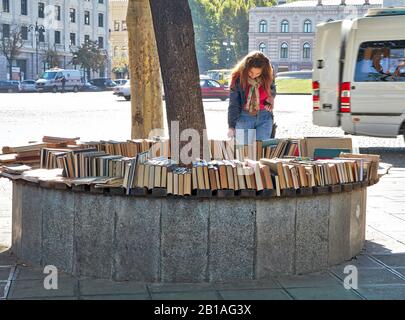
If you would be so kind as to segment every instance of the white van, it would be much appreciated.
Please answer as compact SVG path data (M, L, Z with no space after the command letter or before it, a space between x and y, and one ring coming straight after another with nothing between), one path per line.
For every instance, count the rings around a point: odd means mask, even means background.
M324 23L317 26L316 43L314 53L313 94L313 123L320 126L333 127L341 127L346 133L382 137L395 137L399 135L405 135L405 8L385 8L381 9L370 9L365 17L352 20L347 20Z
M36 81L36 86L39 91L50 91L55 92L62 91L62 79L64 76L66 80L65 85L65 91L71 91L78 92L82 85L80 72L79 70L57 69L46 70L42 75L41 78Z

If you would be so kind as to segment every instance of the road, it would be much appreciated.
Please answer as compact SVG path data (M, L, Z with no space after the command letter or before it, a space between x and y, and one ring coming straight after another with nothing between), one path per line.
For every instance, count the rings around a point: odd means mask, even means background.
M121 98L114 97L111 92L96 92L92 93L58 93L0 94L0 147L24 145L30 141L40 141L44 135L72 137L80 137L82 141L97 140L123 140L130 139L131 125L131 108L130 103ZM311 111L312 107L311 96L279 96L275 99L275 119L278 126L277 137L324 136L342 136L343 132L338 128L323 128L312 125ZM227 131L227 111L228 101L222 102L218 100L206 100L204 106L209 139L226 139ZM0 245L10 245L11 211L11 185L8 180L0 178ZM353 146L364 147L405 147L402 137L395 139L387 139L364 137L353 137Z
M130 138L130 128L131 110L130 103L121 98L114 97L111 92L90 92L88 93L52 93L0 94L0 147L7 145L21 145L33 140L41 140L43 135L66 136L79 136L82 140L105 139L125 140ZM344 133L338 128L323 128L312 125L312 107L311 96L280 96L276 98L275 120L278 125L277 137L321 136L340 136ZM204 100L204 107L209 138L225 139L227 132L227 111L228 101L222 102L218 100ZM366 147L372 146L391 147L405 147L402 136L395 139L388 139L365 137L353 137L355 146Z

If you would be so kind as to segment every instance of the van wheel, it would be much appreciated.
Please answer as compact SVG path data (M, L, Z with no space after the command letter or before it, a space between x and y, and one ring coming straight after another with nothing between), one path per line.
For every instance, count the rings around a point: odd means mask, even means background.
M125 96L126 101L130 101L131 100L131 96Z
M78 91L78 87L76 86L74 86L73 91L75 93L79 92Z
M55 93L58 91L57 86L55 86L52 88L52 92Z

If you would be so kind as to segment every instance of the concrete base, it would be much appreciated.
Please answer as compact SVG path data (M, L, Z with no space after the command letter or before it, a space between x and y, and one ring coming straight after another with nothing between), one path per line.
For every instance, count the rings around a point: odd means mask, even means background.
M221 282L243 280L265 279L278 275L289 275L315 272L350 259L361 251L365 240L366 188L349 192L305 195L287 198L247 198L235 197L231 199L162 197L126 197L42 188L38 185L13 181L12 252L25 263L36 265L54 265L61 270L77 276L89 276L120 281L129 280L152 282Z

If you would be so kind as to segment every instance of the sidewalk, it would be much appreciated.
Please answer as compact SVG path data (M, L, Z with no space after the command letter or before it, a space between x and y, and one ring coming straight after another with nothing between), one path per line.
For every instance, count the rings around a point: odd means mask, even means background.
M148 299L169 300L224 300L275 299L279 300L304 299L348 299L353 300L376 299L405 299L405 168L392 168L389 174L381 178L380 182L368 189L366 245L362 253L353 260L331 268L324 272L300 276L277 277L264 281L253 281L219 284L156 284L133 282L116 282L83 278L76 278L66 274L59 273L58 290L45 290L43 284L45 276L42 269L20 265L6 252L0 253L0 298L13 299L130 299L143 300ZM345 290L343 283L345 277L344 268L347 264L358 267L358 289ZM0 195L0 226L0 239L8 238L1 233L9 232L10 226L1 225L11 220L7 215L7 206L4 197Z

